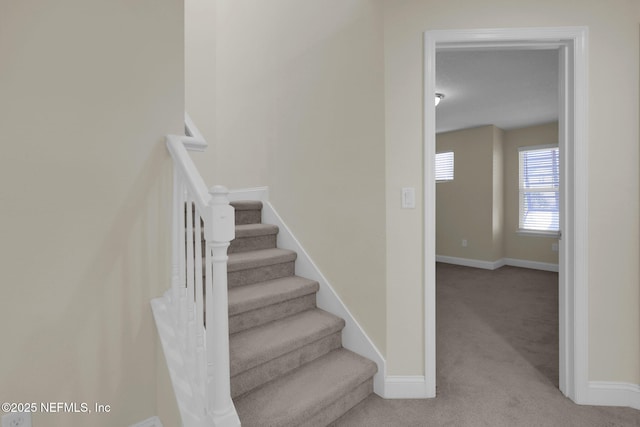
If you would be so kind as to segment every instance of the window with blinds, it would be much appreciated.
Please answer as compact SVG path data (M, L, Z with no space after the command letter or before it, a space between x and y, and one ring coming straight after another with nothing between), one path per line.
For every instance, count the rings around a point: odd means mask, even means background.
M435 160L435 172L436 182L441 182L452 181L454 178L454 152L444 152L442 153L436 153Z
M559 150L557 146L539 146L537 147L520 147L519 155L519 228L524 231L547 232L551 233L559 231L559 209L560 205L559 196Z

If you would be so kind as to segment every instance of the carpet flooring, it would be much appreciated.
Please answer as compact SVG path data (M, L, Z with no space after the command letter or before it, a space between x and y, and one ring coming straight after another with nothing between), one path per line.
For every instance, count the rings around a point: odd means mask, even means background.
M516 426L585 427L640 426L640 411L629 408L598 407L577 405L562 395L558 388L558 277L555 273L511 267L505 267L492 271L438 263L437 271L437 398L421 400L385 400L373 394L335 422L331 426L471 426L512 427Z
M378 370L375 363L342 347L342 331L345 326L345 320L316 307L316 294L320 287L317 281L295 275L296 252L277 247L278 226L262 223L262 203L258 201L238 201L231 203L235 210L236 237L230 244L227 266L229 291L229 346L232 399L243 427L310 427L325 426L333 422L373 392L373 377Z

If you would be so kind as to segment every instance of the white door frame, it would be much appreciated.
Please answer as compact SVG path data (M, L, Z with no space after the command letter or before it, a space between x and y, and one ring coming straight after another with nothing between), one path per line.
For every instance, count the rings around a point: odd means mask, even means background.
M435 159L435 134L436 124L434 103L436 68L436 50L541 49L558 49L560 54L559 115L559 144L561 152L561 181L564 185L561 191L561 212L560 225L562 232L559 248L559 385L562 392L577 403L586 403L588 390L588 250L587 207L588 183L587 143L588 139L587 52L588 31L586 27L563 27L559 28L525 28L428 31L424 33L424 129L424 243L425 377L428 397L436 397L436 339L435 268L436 194L434 169Z

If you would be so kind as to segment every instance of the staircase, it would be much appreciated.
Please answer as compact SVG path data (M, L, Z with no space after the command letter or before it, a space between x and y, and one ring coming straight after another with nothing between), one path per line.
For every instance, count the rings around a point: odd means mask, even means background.
M229 344L232 398L243 427L327 426L373 392L373 376L378 369L375 363L343 348L341 342L341 332L345 324L343 319L316 308L317 282L295 275L296 252L278 248L275 242L279 227L261 223L262 202L254 201L231 202L235 209L236 237L229 246L228 253Z

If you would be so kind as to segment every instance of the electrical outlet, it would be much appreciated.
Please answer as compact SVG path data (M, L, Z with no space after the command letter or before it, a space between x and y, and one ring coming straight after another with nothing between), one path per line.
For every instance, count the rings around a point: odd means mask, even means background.
M552 243L552 251L554 252L558 252L558 243Z
M32 427L31 418L31 414L27 412L17 412L13 413L8 413L2 416L1 420L2 422L2 427Z
M461 247L466 247L468 246L468 242L467 239L462 239L461 245L463 246Z

